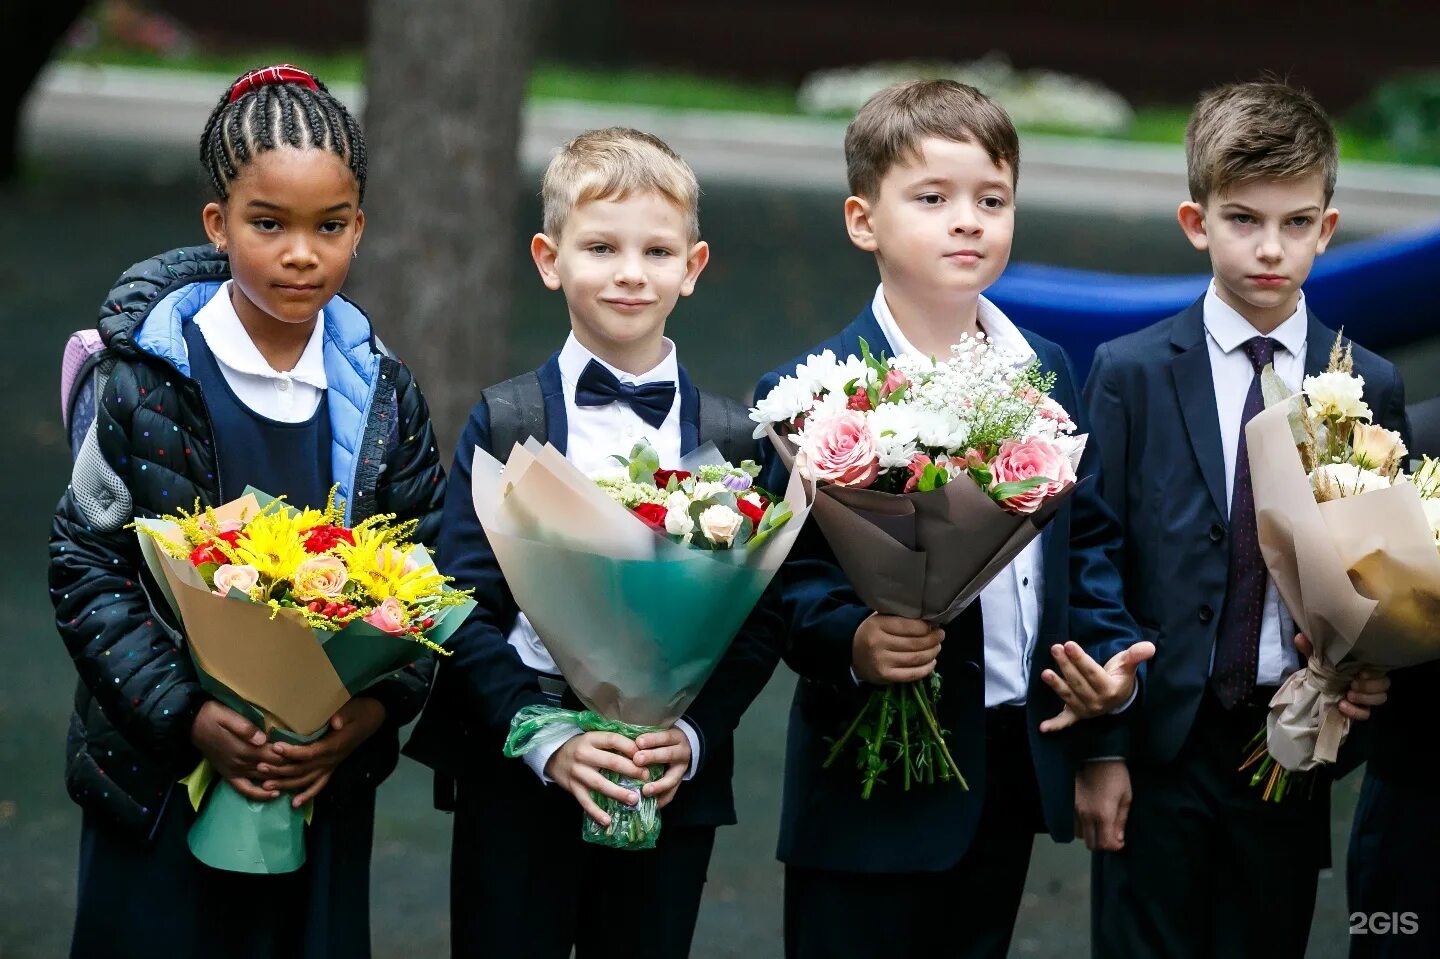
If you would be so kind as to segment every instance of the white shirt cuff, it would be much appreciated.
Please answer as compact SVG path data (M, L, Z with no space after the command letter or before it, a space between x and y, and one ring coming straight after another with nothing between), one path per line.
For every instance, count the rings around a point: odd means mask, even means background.
M1124 704L1111 711L1110 715L1117 715L1126 711L1136 701L1140 687L1140 682L1137 676L1134 682L1131 695Z
M574 724L556 724L545 729L538 735L543 737L542 743L520 757L544 783L549 784L555 781L544 772L550 759L559 748L570 739L583 733L582 728Z
M681 781L690 781L696 773L700 760L700 740L697 732L690 723L683 719L677 719L674 726L683 732L690 744L691 760Z

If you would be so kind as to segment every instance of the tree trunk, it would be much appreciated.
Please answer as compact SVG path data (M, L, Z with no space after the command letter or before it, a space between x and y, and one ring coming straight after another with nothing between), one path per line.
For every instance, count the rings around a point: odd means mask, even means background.
M55 47L86 6L86 0L54 0L40 5L16 1L0 4L0 184L10 179L18 172L19 128L20 111L26 97L40 71L48 61Z
M503 377L513 274L517 259L515 221L518 198L520 115L535 29L541 19L545 0L371 0L369 12L365 126L369 153L367 229L356 270L358 301L369 311L384 341L411 366L429 401L442 457L447 462L479 390Z

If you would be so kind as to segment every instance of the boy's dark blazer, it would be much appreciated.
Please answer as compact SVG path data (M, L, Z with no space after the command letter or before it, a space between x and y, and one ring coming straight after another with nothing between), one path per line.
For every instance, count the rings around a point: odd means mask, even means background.
M524 706L555 704L542 688L538 672L525 665L507 639L519 612L473 508L470 471L476 446L502 458L509 452L491 449L491 414L483 398L473 409L458 445L444 511L438 553L442 570L462 588L472 588L478 606L446 645L453 655L441 658L435 687L404 753L437 771L437 806L452 809L454 780L536 778L516 760L504 759L501 750L512 717ZM694 779L682 784L673 803L664 812L666 822L675 825L717 826L736 822L731 781L734 760L732 735L744 711L767 682L780 658L783 635L777 586L773 584L744 625L684 718L695 728L702 746ZM567 450L568 426L557 353L536 371L540 383L548 441L563 453ZM678 374L676 402L680 402L682 456L701 445L701 394L682 367ZM567 688L563 704L574 709L584 708ZM555 602L572 602L558 583ZM721 437L704 437L724 447Z
M1125 528L1120 564L1127 607L1157 651L1147 674L1144 700L1127 716L1133 760L1161 764L1174 760L1189 735L1208 682L1211 655L1226 591L1230 544L1223 450L1204 320L1204 297L1182 312L1144 329L1100 345L1084 391L1094 429L1091 442L1101 457L1099 489ZM1364 398L1379 425L1407 434L1403 386L1396 366L1358 345L1354 347L1354 371L1365 379ZM1324 372L1336 333L1308 314L1305 374ZM1357 724L1334 771L1341 775L1363 758L1363 723Z
M871 610L862 605L813 521L802 533L780 574L790 632L784 658L799 676L789 723L779 857L791 866L851 872L939 872L956 865L971 844L984 802L986 783L986 722L984 702L983 643L978 601L947 626L937 667L943 679L937 719L950 733L947 742L971 789L966 792L953 783L915 786L903 792L897 769L865 800L860 798L860 777L849 756L829 769L821 769L832 739L846 727L870 690L856 686L850 673L852 636ZM1039 632L1031 661L1026 723L1045 826L1058 842L1074 838L1074 765L1087 756L1120 754L1122 727L1111 718L1086 721L1063 733L1041 735L1038 724L1060 712L1063 704L1039 677L1052 664L1050 645L1074 639L1101 663L1139 638L1125 607L1113 557L1119 553L1119 530L1091 480L1099 456L1087 449L1079 471L1082 485L1042 532L1045 585ZM1022 330L1044 368L1057 374L1052 396L1076 419L1080 433L1088 428L1075 379L1061 347ZM849 326L809 352L832 349L838 357L859 356L862 337L878 355L887 342L868 304ZM764 485L784 487L784 469L767 448ZM761 397L794 368L796 360L767 374L755 391Z

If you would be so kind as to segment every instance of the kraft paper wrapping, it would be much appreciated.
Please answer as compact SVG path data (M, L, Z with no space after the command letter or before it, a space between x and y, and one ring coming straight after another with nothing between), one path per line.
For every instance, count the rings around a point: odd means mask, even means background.
M170 557L147 534L136 532L144 558L165 597L183 624L187 648L205 692L263 727L271 740L298 743L312 742L327 731L329 720L349 699L382 676L403 667L429 651L424 646L358 621L337 632L312 629L298 613L253 602L237 589L228 596L215 595L188 560ZM249 801L222 782L217 789L204 762L184 780L200 813L188 834L188 845L199 860L216 868L239 872L275 874L293 871L304 864L303 824L311 810L293 810L286 796L269 802ZM258 514L271 496L251 492L213 510L217 520L244 520ZM442 610L426 637L442 646L474 607L472 602ZM184 546L185 539L178 525L162 520L140 519L136 523ZM434 566L428 551L418 544L410 555L419 563Z
M1414 485L1406 484L1316 504L1290 425L1290 416L1299 409L1300 397L1290 397L1255 415L1246 428L1260 546L1268 572L1301 631L1311 640L1315 651L1307 667L1292 673L1272 699L1268 725L1269 752L1285 769L1306 770L1334 761L1350 723L1336 708L1355 672L1364 667L1389 670L1440 658L1440 559Z
M796 477L785 492L793 517L753 550L699 551L663 539L608 496L552 446L531 441L514 447L504 466L481 448L474 451L472 493L476 512L513 595L578 697L595 713L635 726L669 726L694 700L789 551L808 513L807 485ZM709 443L680 464L685 470L724 460Z
M967 477L928 492L897 494L829 485L816 487L813 513L837 559L863 603L878 612L943 625L954 619L1043 529L1078 487L1076 483L1049 499L1032 515L1007 512ZM766 434L792 475L799 452L793 441L769 427Z

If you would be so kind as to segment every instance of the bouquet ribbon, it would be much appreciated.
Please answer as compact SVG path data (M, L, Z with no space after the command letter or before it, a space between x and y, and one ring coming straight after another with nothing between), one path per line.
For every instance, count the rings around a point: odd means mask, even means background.
M609 719L591 710L576 711L550 706L526 706L514 716L503 749L508 758L517 758L534 750L571 738L575 726L585 732L607 732L619 734L633 740L645 733L665 731L667 727L635 725ZM585 816L583 837L586 841L614 848L639 850L653 848L660 832L660 820L656 798L641 795L640 803L631 806L592 790L591 796L611 818L610 826L602 826L589 817ZM605 769L603 774L612 781L639 792L645 783L630 779ZM663 774L663 765L650 766L651 781Z
M1270 702L1271 710L1267 718L1270 754L1286 769L1307 771L1320 765L1335 762L1340 748L1350 728L1350 719L1337 709L1361 664L1330 665L1317 655L1312 655L1305 667L1290 673Z

